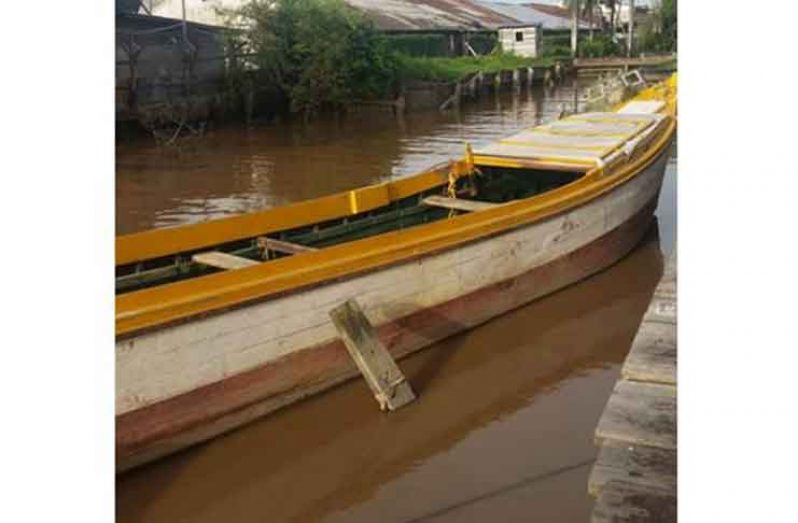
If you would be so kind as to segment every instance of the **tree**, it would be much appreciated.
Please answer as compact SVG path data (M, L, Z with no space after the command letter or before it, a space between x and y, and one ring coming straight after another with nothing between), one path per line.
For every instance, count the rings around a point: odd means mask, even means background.
M382 96L392 88L397 76L398 65L395 56L388 48L383 38L361 14L350 8L341 0L254 0L232 13L231 23L244 29L237 34L237 39L244 42L251 53L260 83L275 86L286 95L294 112L303 112L307 117L322 110L340 110L355 99Z
M665 44L669 50L674 51L676 50L677 37L677 11L676 0L663 0L661 6L662 33L664 38Z

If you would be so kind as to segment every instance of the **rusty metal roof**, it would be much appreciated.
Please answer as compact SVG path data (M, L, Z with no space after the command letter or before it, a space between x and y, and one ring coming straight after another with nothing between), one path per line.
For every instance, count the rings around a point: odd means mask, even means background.
M538 3L530 3L528 4L520 4L525 6L554 17L560 18L562 20L570 27L572 14L571 13L570 8L557 5L544 4ZM580 14L579 19L579 24L580 28L589 28L590 24L588 19L584 14ZM600 20L600 15L596 14L594 22L594 27Z
M373 21L378 29L389 31L459 30L489 30L505 26L520 25L521 21L498 12L472 0L345 0L346 3L362 12Z

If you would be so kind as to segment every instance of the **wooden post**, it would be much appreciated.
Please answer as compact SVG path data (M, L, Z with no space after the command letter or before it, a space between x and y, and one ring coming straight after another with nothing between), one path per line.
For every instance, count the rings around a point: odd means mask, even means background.
M382 410L395 410L415 400L416 396L403 374L387 350L379 340L373 327L354 298L346 302L330 311L330 316L349 353L366 380Z
M628 46L627 51L628 57L632 57L633 45L634 23L634 16L635 4L634 0L629 0L629 11L628 34Z
M185 0L181 0L182 12L182 33L184 42L188 42L188 33L186 15L186 9Z
M578 24L578 18L579 0L572 0L572 16L571 39L571 50L572 58L576 58L577 54L577 46Z

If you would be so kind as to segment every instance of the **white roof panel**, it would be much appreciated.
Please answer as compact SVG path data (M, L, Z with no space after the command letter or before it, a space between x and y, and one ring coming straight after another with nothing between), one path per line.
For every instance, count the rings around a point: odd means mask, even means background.
M528 129L489 145L474 150L475 155L557 162L573 162L589 164L599 164L604 158L664 119L664 115L645 113L618 113L609 112L578 114L540 126Z

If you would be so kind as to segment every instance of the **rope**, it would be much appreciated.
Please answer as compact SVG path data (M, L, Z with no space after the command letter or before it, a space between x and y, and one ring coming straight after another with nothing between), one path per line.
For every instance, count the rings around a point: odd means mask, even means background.
M472 147L469 143L465 143L465 155L464 160L453 162L448 174L447 198L456 198L457 181L463 177L471 177L475 175L482 175L481 171L475 165ZM451 209L449 213L450 218L455 215L455 210Z

